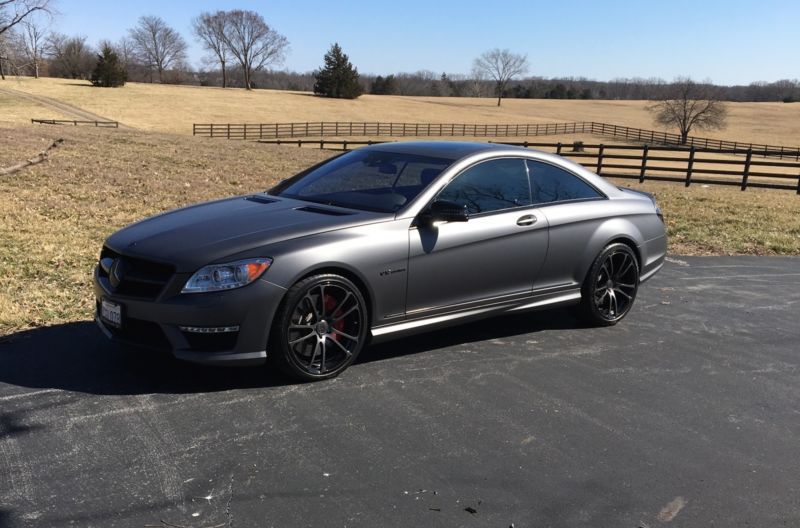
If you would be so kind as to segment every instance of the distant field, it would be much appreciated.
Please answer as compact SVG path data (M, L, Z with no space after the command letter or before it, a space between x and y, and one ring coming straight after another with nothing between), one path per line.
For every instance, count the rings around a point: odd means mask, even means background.
M192 122L251 122L365 121L487 123L525 123L597 121L649 129L664 130L654 126L643 101L520 100L506 98L498 109L495 99L382 96L365 95L353 101L320 98L308 93L260 90L250 92L246 90L131 83L120 89L97 89L84 81L44 78L7 78L0 86L55 98L111 119L145 130L190 134ZM705 136L748 142L800 146L800 103L730 103L730 126L724 131L696 133ZM0 113L0 121L10 123L29 121L30 117L57 117L52 110L28 107L9 114ZM0 94L0 106L6 98Z
M20 125L0 128L0 168L31 157L61 136L66 139L48 161L12 175L0 176L0 336L25 328L90 318L93 304L90 283L91 272L104 238L120 227L148 215L198 201L265 190L280 179L333 154L329 151L212 140L176 135L110 129ZM655 192L667 218L671 254L800 254L800 197L791 192L731 189L648 182L631 186Z

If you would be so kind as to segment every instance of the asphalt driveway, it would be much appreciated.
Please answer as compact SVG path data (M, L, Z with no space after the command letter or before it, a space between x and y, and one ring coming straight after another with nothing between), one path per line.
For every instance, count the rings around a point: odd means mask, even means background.
M258 369L214 369L182 364L148 353L116 350L89 321L26 332L0 344L0 526L196 527L299 526L570 526L632 528L666 526L799 526L800 516L800 258L676 257L642 290L631 315L616 328L584 329L564 310L500 318L376 346L336 381L294 385Z

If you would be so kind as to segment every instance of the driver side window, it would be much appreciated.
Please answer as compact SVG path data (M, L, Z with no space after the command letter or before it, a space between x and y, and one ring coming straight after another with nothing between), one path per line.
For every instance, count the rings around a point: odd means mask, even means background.
M466 206L470 214L476 214L515 208L531 204L531 193L526 165L523 159L506 158L486 161L469 168L460 174L443 189L437 199L450 201Z

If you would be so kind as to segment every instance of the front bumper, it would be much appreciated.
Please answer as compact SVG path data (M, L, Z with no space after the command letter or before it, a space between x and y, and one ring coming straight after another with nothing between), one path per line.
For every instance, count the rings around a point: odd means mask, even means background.
M267 356L266 346L272 321L286 290L263 279L239 289L209 293L161 295L154 299L144 299L115 294L108 280L95 269L94 276L94 291L96 299L96 321L103 333L115 342L171 352L178 359L199 363L221 365L254 365L264 363ZM100 318L100 305L103 298L122 307L122 324L118 329ZM190 333L181 327L227 327L238 327L238 331L215 334ZM173 280L179 282L185 280L177 275ZM175 291L175 288L166 287L165 292Z

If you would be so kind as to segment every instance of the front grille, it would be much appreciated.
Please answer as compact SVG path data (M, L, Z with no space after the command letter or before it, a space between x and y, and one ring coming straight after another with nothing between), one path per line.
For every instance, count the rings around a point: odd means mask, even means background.
M121 255L109 249L104 247L101 253L99 271L100 276L107 279L114 293L125 296L150 300L157 298L173 275L175 270L172 266L154 262L148 260Z

